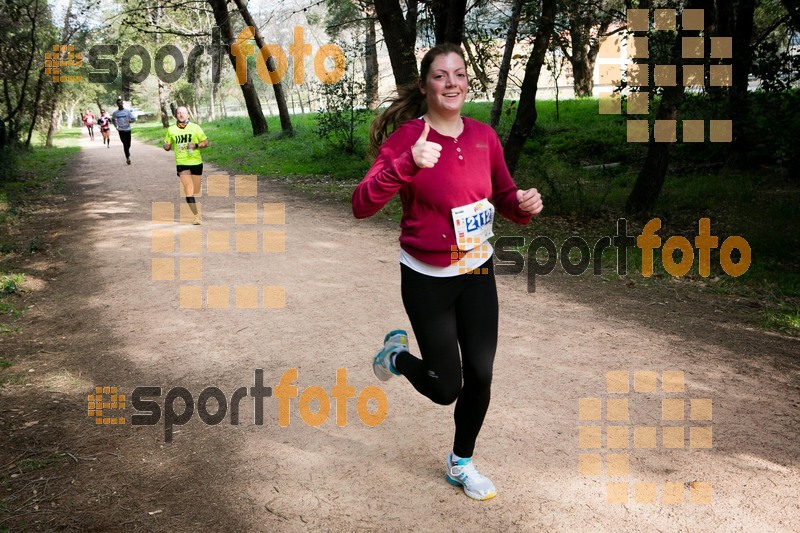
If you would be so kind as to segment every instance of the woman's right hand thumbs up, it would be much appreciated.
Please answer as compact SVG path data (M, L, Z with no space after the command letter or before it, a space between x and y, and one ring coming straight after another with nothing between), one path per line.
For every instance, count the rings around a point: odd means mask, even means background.
M438 160L441 154L442 146L438 143L427 141L427 136L430 130L430 126L426 121L424 128L420 137L412 147L412 153L414 161L419 168L432 168Z

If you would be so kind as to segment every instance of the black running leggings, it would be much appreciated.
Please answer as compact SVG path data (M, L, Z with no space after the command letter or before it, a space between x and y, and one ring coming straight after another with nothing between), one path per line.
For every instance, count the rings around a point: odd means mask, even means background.
M416 272L405 265L401 265L401 286L403 302L419 345L422 360L404 351L398 354L395 361L395 368L409 380L416 390L438 404L447 405L455 401L455 432L453 452L460 457L471 457L489 404L493 364L497 344L498 328L498 303L492 259L482 266L488 269L488 274L467 274L445 278L430 277Z
M131 131L125 131L119 130L118 133L123 146L124 152L126 159L130 158L131 135Z

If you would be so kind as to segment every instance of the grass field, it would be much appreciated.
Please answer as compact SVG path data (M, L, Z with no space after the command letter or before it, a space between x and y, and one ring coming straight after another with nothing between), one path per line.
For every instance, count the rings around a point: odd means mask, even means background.
M725 167L726 145L707 143L674 145L670 171L654 212L650 217L628 219L628 234L637 235L649 218L660 218L663 226L659 232L663 242L672 235L683 236L693 243L700 217L711 219L711 234L720 237L720 244L730 235L744 236L752 250L752 263L745 275L733 279L721 270L718 253L712 252L712 277L702 278L695 267L684 279L716 292L758 299L764 303L764 326L794 329L800 327L800 275L797 270L800 263L800 193L794 176L779 164L769 164L769 158L746 170ZM600 236L615 235L617 222L646 155L646 144L627 143L625 115L599 115L597 99L560 101L557 111L555 101L539 101L537 126L523 153L514 179L521 188L536 186L545 196L546 214L526 229L500 222L494 231L498 235L523 235L527 244L536 235L546 235L558 246L573 234L582 237L591 247ZM365 175L370 163L364 155L349 156L322 140L315 132L314 114L293 116L294 137L283 137L277 117L268 117L270 133L253 138L248 118L229 118L202 125L213 144L204 154L204 159L235 173L251 173L280 179L314 197L332 198L348 203L353 186ZM629 250L629 278L645 283L670 277L661 263L660 254L655 253L655 277L649 280L641 278L641 254ZM159 144L164 134L160 124L140 125L135 130L138 138ZM490 104L467 103L463 114L487 122ZM380 215L397 221L401 215L396 199ZM616 263L613 248L603 254L604 271L612 270ZM513 113L505 114L498 130L502 139L510 128ZM702 102L689 101L686 108L697 117L705 113ZM368 124L361 124L357 131L366 146Z

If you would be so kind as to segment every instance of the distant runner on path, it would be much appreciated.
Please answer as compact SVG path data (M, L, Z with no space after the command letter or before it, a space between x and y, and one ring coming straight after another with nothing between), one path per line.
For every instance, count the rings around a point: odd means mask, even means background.
M136 119L130 110L124 109L124 103L122 99L117 100L118 109L112 115L112 121L115 127L118 131L121 142L122 142L127 164L131 164L130 154L131 136L131 123L135 122Z
M110 149L110 129L111 119L106 111L103 111L100 118L98 119L98 123L103 139L103 143Z
M165 151L173 150L175 155L177 174L185 191L186 201L194 216L193 224L198 225L202 223L202 219L197 207L194 195L200 193L203 167L201 154L199 149L206 148L210 145L207 137L200 126L190 121L187 107L182 106L176 109L177 123L169 127L165 136L163 147Z
M82 120L88 131L90 137L90 141L94 141L94 131L95 115L91 111L87 109L85 114L83 115Z

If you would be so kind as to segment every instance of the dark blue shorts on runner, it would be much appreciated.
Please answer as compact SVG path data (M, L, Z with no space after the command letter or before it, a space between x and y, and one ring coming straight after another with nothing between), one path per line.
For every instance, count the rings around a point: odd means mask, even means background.
M192 175L202 175L203 169L203 163L195 165L176 165L178 175L179 173L180 175L183 171L188 170L190 171Z

